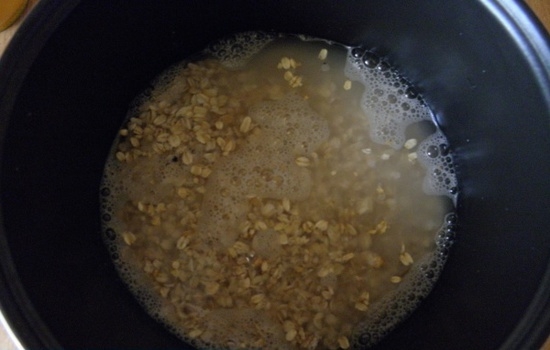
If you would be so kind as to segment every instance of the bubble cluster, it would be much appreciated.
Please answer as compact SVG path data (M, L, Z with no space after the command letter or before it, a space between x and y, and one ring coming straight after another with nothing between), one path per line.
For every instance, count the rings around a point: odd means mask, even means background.
M457 188L457 181L451 153L446 139L439 129L436 132L426 138L418 147L418 160L423 164L426 169L426 174L423 185L423 190L430 195L444 195L448 196L456 202Z
M395 72L389 69L389 65L374 53L360 48L350 48L348 52L345 69L345 73L348 78L360 82L365 88L362 98L361 107L371 123L370 137L377 143L389 145L396 149L402 148L406 140L405 132L408 126L423 121L433 121L433 116L430 110L420 97L418 91ZM425 139L418 147L418 159L426 167L426 173L423 189L428 195L444 195L449 197L456 203L456 198L458 191L456 176L453 165L453 159L446 138L436 124L436 131Z
M389 145L396 149L401 148L406 140L405 133L406 128L413 123L425 120L432 120L432 115L430 111L418 97L418 93L404 82L395 71L391 70L389 64L372 52L363 50L359 48L353 48L348 50L345 73L349 79L360 82L365 88L361 103L362 108L371 123L370 137L377 143Z
M287 346L283 332L277 321L270 318L266 313L261 310L232 308L234 309L218 309L210 311L204 315L206 325L208 325L207 332L209 331L212 335L208 342L215 345L226 343L228 349L243 349L242 344L248 344L259 331L263 334L265 343L264 349L285 349ZM199 344L199 348L212 348L207 344Z
M111 194L104 199L115 198L119 199L106 202L113 203L121 202L119 197L122 195L129 200L136 201L141 201L147 203L155 203L166 197L173 190L174 186L178 187L192 184L192 177L186 169L172 160L173 156L168 156L164 158L157 157L144 158L133 167L124 167L116 162L110 162L106 167L109 171L121 174L120 180L116 185L106 183L106 187L110 189ZM145 193L142 188L150 188Z
M328 138L329 131L327 122L308 106L306 100L291 92L281 100L263 102L250 109L250 116L261 130L261 135L249 137L248 142L230 156L217 162L207 185L202 207L202 216L199 222L199 230L208 244L216 246L230 247L240 235L237 227L249 210L247 198L252 197L280 199L287 198L293 201L300 201L307 198L311 189L311 177L308 169L299 166L294 162L297 156L309 154Z
M242 68L249 60L253 56L259 52L268 44L273 41L276 37L275 35L264 32L256 32L250 31L230 36L218 41L207 48L206 53L221 61L224 66L231 69L235 69Z
M262 103L251 108L250 115L259 125L265 132L263 138L262 144L272 144L268 147L277 147L277 152L283 152L285 157L291 157L299 155L307 155L315 150L322 142L328 138L329 132L327 122L318 115L315 111L311 109L303 98L296 94L290 93L283 99L278 101Z

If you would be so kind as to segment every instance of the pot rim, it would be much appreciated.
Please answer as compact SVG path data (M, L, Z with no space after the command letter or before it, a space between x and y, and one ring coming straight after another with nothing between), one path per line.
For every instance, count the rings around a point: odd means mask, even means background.
M16 97L25 79L29 69L48 39L54 32L58 26L72 11L81 0L41 0L29 14L15 34L0 59L0 96L2 96L0 106L0 140L4 139L8 118L15 102ZM18 276L4 232L3 217L0 215L0 275L0 308L3 326L19 348L62 348L49 329L37 313L32 304ZM4 142L0 142L0 153L3 153ZM0 212L2 212L2 203L0 203Z
M501 24L513 38L518 47L520 47L524 56L527 60L537 79L548 110L550 111L550 36L542 24L532 11L523 1L511 0L496 1L488 0L482 0L483 4L487 9ZM525 311L523 316L518 324L501 346L500 350L515 349L539 349L550 335L550 299L547 294L550 289L550 262L533 299ZM547 124L550 125L550 119Z

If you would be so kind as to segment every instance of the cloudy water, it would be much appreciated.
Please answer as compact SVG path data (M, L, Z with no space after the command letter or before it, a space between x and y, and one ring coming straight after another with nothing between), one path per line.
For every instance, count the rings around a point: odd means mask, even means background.
M196 61L185 61L162 74L151 89L137 99L119 133L106 164L101 193L105 238L120 275L149 314L184 340L199 348L242 349L348 349L373 345L410 314L429 293L442 269L452 240L455 217L453 213L457 185L448 141L433 122L432 113L415 91L384 60L361 48L350 48L316 39L251 32L226 38L208 47Z

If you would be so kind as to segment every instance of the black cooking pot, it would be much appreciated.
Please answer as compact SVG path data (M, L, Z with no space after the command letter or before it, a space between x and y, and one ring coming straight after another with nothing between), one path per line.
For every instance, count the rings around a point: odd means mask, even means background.
M537 349L550 332L550 52L548 38L525 5L516 1L433 0L413 1L391 0L279 0L275 1L231 0L186 1L182 0L42 0L18 33L0 62L1 170L0 302L5 316L23 345L29 348L148 349L189 348L150 318L141 308L117 276L100 233L99 190L104 161L130 103L164 69L203 48L208 43L231 32L258 30L307 34L347 44L367 46L396 66L420 91L432 109L453 150L460 183L458 239L436 288L414 313L378 346L382 349Z

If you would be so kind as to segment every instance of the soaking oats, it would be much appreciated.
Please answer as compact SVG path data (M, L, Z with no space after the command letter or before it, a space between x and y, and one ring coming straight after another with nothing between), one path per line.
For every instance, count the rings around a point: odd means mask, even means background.
M376 327L369 339L375 341L414 309L416 302L403 303L404 295L424 297L442 267L441 245L435 237L452 205L450 198L425 194L427 185L440 193L439 180L431 175L441 162L426 155L427 142L445 142L441 135L431 136L421 128L410 127L408 141L401 141L400 128L384 126L388 119L372 117L368 113L395 112L394 102L404 100L408 108L428 108L418 100L409 100L394 83L384 85L383 72L374 73L375 88L370 89L366 67L354 71L349 65L356 64L357 51L318 40L278 37L260 33L246 33L216 44L204 58L182 64L166 73L152 91L141 97L128 115L105 167L103 210L110 215L103 227L118 234L107 238L121 275L149 313L186 341L199 348L261 349L345 349L371 345L360 335ZM384 129L396 137L380 143L372 134ZM383 309L398 304L391 320L383 318ZM400 113L392 125L411 125ZM235 50L234 56L223 56L229 47ZM395 90L386 97L385 85Z

